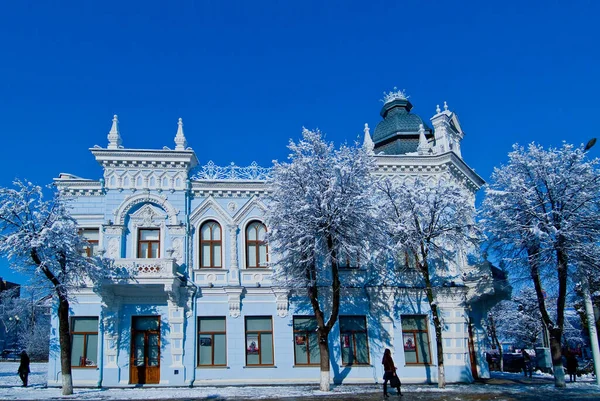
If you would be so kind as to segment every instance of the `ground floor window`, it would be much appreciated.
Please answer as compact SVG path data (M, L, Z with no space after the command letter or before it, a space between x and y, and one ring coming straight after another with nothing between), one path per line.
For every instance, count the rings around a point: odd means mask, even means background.
M366 320L366 316L340 316L339 319L341 339L342 361L342 365L365 364L369 364L369 352Z
M316 317L312 316L295 316L293 319L294 343L295 365L316 365L320 364L320 353L318 341Z
M226 345L226 321L225 317L199 317L198 348L198 366L224 366L227 364Z
M431 360L427 316L423 315L402 315L401 319L403 338L403 345L406 364L430 364Z
M71 363L72 367L97 367L98 341L98 317L72 317L71 322L72 349L71 356Z
M245 317L246 331L246 365L274 365L273 338L272 319L269 315L268 317Z

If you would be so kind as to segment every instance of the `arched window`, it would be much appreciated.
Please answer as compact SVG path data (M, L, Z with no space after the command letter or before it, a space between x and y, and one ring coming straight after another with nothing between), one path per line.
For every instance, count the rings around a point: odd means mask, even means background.
M266 226L260 222L254 221L249 224L246 229L246 267L251 268L266 267L268 260L268 248L265 241L266 233Z
M215 221L207 221L200 227L200 268L222 268L222 238L220 225Z

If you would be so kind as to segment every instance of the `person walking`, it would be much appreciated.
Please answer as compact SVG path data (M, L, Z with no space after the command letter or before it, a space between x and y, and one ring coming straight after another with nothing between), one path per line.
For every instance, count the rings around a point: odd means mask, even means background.
M521 352L523 357L523 366L524 376L527 377L528 373L530 378L532 377L532 370L533 372L531 358L528 352L523 348Z
M578 364L578 361L574 352L567 351L566 360L566 368L571 382L575 382L576 380Z
M30 369L29 367L30 363L30 359L28 355L25 350L23 350L20 355L20 364L18 370L19 376L23 383L23 387L27 387L28 379L28 374L30 373Z
M383 384L383 396L387 398L389 396L387 392L387 384L389 380L391 386L396 388L399 396L404 396L401 392L401 382L397 376L396 369L394 362L392 358L390 349L386 348L382 359L382 363L384 367Z

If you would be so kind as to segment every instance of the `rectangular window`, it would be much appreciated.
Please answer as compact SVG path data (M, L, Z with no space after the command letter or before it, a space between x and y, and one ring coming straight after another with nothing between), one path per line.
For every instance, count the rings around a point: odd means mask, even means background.
M198 366L226 366L227 362L226 349L226 321L225 317L198 317Z
M320 365L320 351L318 342L316 317L311 316L295 316L293 319L294 343L295 361L295 365Z
M273 339L272 318L270 317L246 317L245 321L246 327L246 364L249 366L274 365Z
M80 231L82 236L87 240L88 244L89 245L85 246L83 254L89 257L98 255L99 233L99 229L95 228L85 228Z
M358 255L354 253L342 252L338 259L338 265L339 269L348 269L352 270L360 268L359 259Z
M98 317L72 317L71 322L72 349L71 356L71 365L74 367L97 367L98 341Z
M369 351L366 321L366 316L340 316L339 319L341 339L342 357L342 365L365 364L369 364Z
M417 267L417 263L415 255L412 251L406 250L400 253L399 262L398 264L400 269L405 269L412 270L416 268Z
M159 258L160 250L160 229L139 229L138 246L138 258Z
M421 315L403 315L401 318L403 337L403 345L406 364L430 364L431 362L429 338L428 331L427 316Z

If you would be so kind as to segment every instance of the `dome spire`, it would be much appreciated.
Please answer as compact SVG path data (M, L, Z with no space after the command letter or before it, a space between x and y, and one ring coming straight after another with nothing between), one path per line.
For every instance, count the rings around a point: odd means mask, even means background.
M118 127L118 116L115 114L112 121L112 126L107 138L108 138L109 142L107 148L110 149L117 149L122 147L121 144L122 142L120 134Z
M183 131L183 125L182 118L178 118L178 129L174 140L176 144L175 150L185 150L187 146L187 142Z

